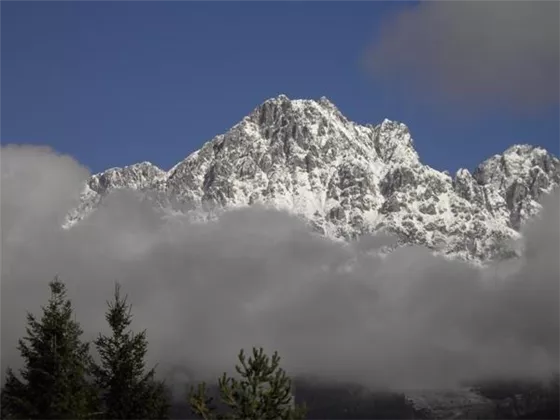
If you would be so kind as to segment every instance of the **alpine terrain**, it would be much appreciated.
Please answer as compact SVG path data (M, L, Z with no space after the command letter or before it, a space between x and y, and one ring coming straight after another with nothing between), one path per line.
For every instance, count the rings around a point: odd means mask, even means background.
M447 256L477 263L514 256L513 240L520 237L520 227L540 211L540 199L560 184L560 160L541 148L528 145L516 145L484 161L473 172L462 168L454 175L431 168L421 162L408 129L404 124L387 120L378 125L360 125L348 120L326 97L316 100L293 100L281 95L263 103L226 133L217 136L166 172L147 161L122 168L113 168L92 176L87 182L79 206L68 215L65 227L70 228L92 214L116 190L132 190L151 203L167 218L182 214L202 221L219 216L221 211L257 204L290 211L306 219L316 231L334 239L351 239L367 233L385 231L396 235L401 244L421 244ZM495 402L469 389L450 396L449 392L407 395L411 405L426 418L467 418L469 413L495 410Z
M520 226L540 210L539 198L560 184L560 160L542 148L525 145L515 145L481 163L473 172L461 168L454 176L422 164L407 125L386 119L379 125L360 125L348 120L328 99L295 101L281 95L263 103L226 133L217 136L167 172L146 161L122 168L113 168L92 176L87 182L78 207L69 214L64 227L69 228L90 215L113 191L127 189L136 191L159 208L164 216L179 212L198 218L209 219L224 210L258 203L290 211L306 219L315 230L331 238L350 239L369 232L386 231L395 234L401 243L422 244L440 253L474 262L482 262L509 254L507 240L519 237Z

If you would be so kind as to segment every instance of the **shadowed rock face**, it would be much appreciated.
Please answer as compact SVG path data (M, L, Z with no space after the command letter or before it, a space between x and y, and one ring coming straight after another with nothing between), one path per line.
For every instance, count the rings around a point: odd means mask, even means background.
M482 261L503 256L505 241L519 236L518 231L525 221L539 212L539 199L560 183L560 160L543 149L526 145L515 145L481 163L472 173L462 168L452 177L421 163L408 128L404 124L387 120L376 126L362 126L350 121L328 100L291 100L283 95L266 101L226 133L216 137L166 172L147 162L121 168L113 168L91 177L84 189L80 205L69 214L66 228L77 223L101 205L106 196L119 189L132 189L160 209L163 215L178 211L203 220L229 208L257 204L287 209L305 218L315 230L330 237L348 239L378 230L385 230L397 235L401 243L418 243L462 259Z

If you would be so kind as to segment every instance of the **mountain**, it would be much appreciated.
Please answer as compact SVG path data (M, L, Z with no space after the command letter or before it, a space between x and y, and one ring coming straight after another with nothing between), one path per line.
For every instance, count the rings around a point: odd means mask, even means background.
M284 94L266 101L224 134L220 134L166 172L146 161L122 168L113 168L92 176L87 182L79 206L69 214L65 227L69 228L92 213L112 191L130 188L152 202L165 214L180 212L200 218L214 217L220 211L257 203L288 210L305 218L316 231L333 238L350 239L368 232L387 231L397 235L401 243L421 244L445 254L467 260L484 261L508 253L507 240L519 237L519 228L540 209L539 198L560 184L560 160L542 148L525 145L515 145L483 162L472 172L461 168L453 177L421 163L407 125L385 119L380 125L360 125L348 120L326 97L316 100L290 100Z

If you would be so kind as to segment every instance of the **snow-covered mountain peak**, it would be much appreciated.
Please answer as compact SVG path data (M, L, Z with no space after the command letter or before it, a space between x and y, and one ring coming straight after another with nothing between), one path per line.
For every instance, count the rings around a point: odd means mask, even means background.
M481 163L473 173L461 168L453 178L446 172L440 172L421 163L408 127L404 124L386 119L377 125L360 125L348 119L325 97L318 100L293 99L280 95L265 101L224 134L220 134L166 172L147 162L120 168L114 168L92 176L85 187L80 206L69 214L67 227L78 222L97 208L105 196L118 189L128 188L136 191L166 213L184 212L197 218L213 217L222 210L259 203L288 210L306 219L316 231L333 238L353 238L368 232L386 230L397 235L401 242L421 244L461 258L479 261L503 253L503 241L520 236L517 231L524 221L538 212L540 196L560 184L560 161L543 149L525 145L513 146Z
M484 183L489 180L494 179L498 176L501 177L512 178L525 173L530 169L534 167L538 167L548 173L557 162L551 154L543 148L526 144L518 144L509 147L501 154L497 154L491 157L480 164L475 171L480 182ZM491 176L487 179L485 176Z
M414 147L414 143L409 130L405 124L387 119L384 119L382 123L373 128L375 141L375 147L378 154L385 162L404 165L415 166L420 165L420 160L417 152Z
M454 178L458 178L467 179L471 177L472 177L472 175L470 171L468 169L464 168L459 168L456 173ZM448 171L443 171L446 172Z
M272 98L265 101L254 110L247 118L249 120L261 126L266 126L277 125L281 126L291 123L296 123L303 124L307 123L311 124L325 118L330 119L339 120L344 123L348 123L348 121L342 114L334 104L325 97L321 97L318 101L307 99L289 99L286 95L282 94L276 97Z
M504 153L495 155L481 163L476 169L473 175L477 182L481 185L489 185L495 188L508 188L515 183L527 183L531 185L535 184L537 188L548 188L550 181L557 184L560 180L558 175L559 167L559 163L558 159L541 147L536 147L523 144L509 147Z
M333 108L337 109L334 103L327 98L326 96L322 96L318 101L319 104L325 107L329 108Z
M474 170L473 177L477 185L474 189L485 195L486 207L491 209L493 214L508 218L508 226L517 230L526 219L536 214L540 209L538 202L543 193L549 192L560 184L560 160L543 148L524 144L518 144L510 147L501 154L496 154L483 162Z
M120 167L111 168L99 174L93 175L89 183L90 188L94 190L112 188L130 188L133 184L135 189L140 189L150 185L155 182L164 180L166 176L166 172L149 162L143 162L119 168Z

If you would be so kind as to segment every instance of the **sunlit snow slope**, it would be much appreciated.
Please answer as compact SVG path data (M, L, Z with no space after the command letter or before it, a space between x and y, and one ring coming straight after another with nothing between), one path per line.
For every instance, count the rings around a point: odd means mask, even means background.
M65 227L70 227L86 217L98 207L106 196L119 189L133 189L150 201L167 216L179 212L199 218L213 217L222 210L259 203L269 206L286 209L307 219L315 230L333 238L349 239L368 232L386 230L397 235L402 243L422 244L446 254L468 260L483 261L507 254L506 240L518 237L520 225L540 210L538 199L560 183L560 160L543 149L526 145L515 145L483 162L472 173L462 168L453 177L421 163L408 129L404 124L387 120L378 125L360 125L348 120L326 97L316 100L293 100L281 95L266 101L226 133L216 137L166 172L147 162L109 170L92 176L87 183L78 208L71 212Z

